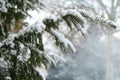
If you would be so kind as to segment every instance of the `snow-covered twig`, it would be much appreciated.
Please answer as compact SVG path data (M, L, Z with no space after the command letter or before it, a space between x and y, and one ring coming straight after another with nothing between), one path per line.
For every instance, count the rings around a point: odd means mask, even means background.
M64 44L65 48L69 48L75 53L76 52L76 48L74 46L71 41L66 38L65 37L63 34L58 31L51 28L51 33L58 38L58 40Z

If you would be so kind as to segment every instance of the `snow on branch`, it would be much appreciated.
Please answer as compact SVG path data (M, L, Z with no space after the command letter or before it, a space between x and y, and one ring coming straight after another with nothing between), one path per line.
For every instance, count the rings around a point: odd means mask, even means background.
M91 14L88 12L84 10L80 9L81 10L62 10L64 11L60 13L59 16L49 15L51 16L47 17L42 21L38 21L34 24L30 26L26 27L24 27L16 34L10 34L6 39L1 42L0 43L0 50L2 51L3 48L5 48L5 50L9 49L8 53L10 53L9 51L13 49L16 54L16 58L20 61L20 60L23 61L23 59L26 63L29 59L30 61L30 66L34 66L34 69L42 76L43 80L47 79L46 78L46 75L44 75L40 67L39 67L41 63L45 65L48 64L58 65L57 64L58 62L62 60L63 60L62 57L53 52L50 51L45 54L44 46L42 42L42 33L43 31L47 31L49 33L53 36L54 36L57 43L57 41L61 44L62 42L63 47L68 48L70 48L75 54L76 50L76 49L70 40L65 37L64 34L63 34L59 32L59 28L60 22L65 21L70 28L72 29L73 24L74 26L74 27L81 31L83 33L84 33L83 30L85 26L86 22L86 18L93 20L94 22L98 22L102 23L106 25L110 25L111 27L115 28L119 27L113 21L109 20L97 15ZM3 64L4 60L5 59L0 58L0 64ZM7 63L4 63L6 64L0 66L1 67L3 67L7 65ZM22 47L21 47L21 43L24 46ZM2 52L3 54L6 52ZM21 48L21 50L19 49ZM36 53L38 54L35 54Z
M14 43L15 37L17 37L17 34L10 34L7 39L6 39L2 42L0 47L5 46L3 45L7 45L11 47L12 48L13 48L15 44Z
M75 54L76 50L71 41L66 38L65 37L64 35L57 30L55 30L51 28L51 32L54 36L58 38L58 40L64 44L65 48L70 48Z
M62 17L68 16L72 17L72 15L74 19L75 18L79 20L80 20L82 26L84 26L85 22L86 23L85 19L78 11L74 10L70 9L72 10L65 10L61 13Z
M44 64L41 64L41 67L37 66L34 68L42 78L42 80L46 80L46 78L48 75L47 71Z
M23 42L23 44L29 48L29 49L34 51L38 53L40 54L38 55L40 55L44 52L39 50L39 49L34 46Z
M71 22L76 26L74 27L78 27L76 25L78 22L80 27L81 24L82 27L85 26L86 20L85 18L87 18L95 22L97 22L101 23L105 25L109 25L114 28L117 28L118 26L115 22L109 19L105 19L104 17L91 13L83 9L77 9L71 10L73 9L69 9L67 10L63 10L63 12L61 12L62 17L66 22L68 25L69 26L71 27L71 23L69 22Z
M90 13L82 9L80 9L76 11L80 12L83 17L88 18L91 20L93 20L93 21L102 23L106 25L109 25L114 28L117 28L118 26L114 21L107 19L105 19L105 18L98 15L96 15L92 13Z
M47 58L49 65L52 65L57 66L58 63L62 61L64 62L65 60L64 61L63 56L59 55L60 54L52 51L50 51L46 53L45 56Z
M39 20L39 21L36 22L30 26L26 27L23 27L23 29L19 31L18 36L24 35L25 33L30 32L34 32L35 30L36 33L40 33L47 27L42 23L43 22Z
M2 44L0 41L0 46L1 48Z
M14 47L14 43L15 39L19 39L21 36L25 36L25 34L35 32L36 33L40 33L45 29L45 25L40 21L37 21L36 23L32 25L27 27L23 27L23 29L22 29L16 34L11 34L7 37L8 38L4 40L0 43L0 47L4 46L5 45L9 46L13 48Z
M7 0L0 0L0 12L5 12L6 14L8 7L11 7L11 4L7 2L9 1Z
M82 33L82 27L83 29L86 23L86 20L85 19L78 11L74 10L70 10L72 9L68 10L63 10L63 12L61 12L61 16L63 19L64 21L65 19L66 24L67 22L68 27L72 28L72 24L78 29L76 30L80 30Z
M0 58L0 68L8 68L8 62L3 59L5 58Z
M70 10L64 10L59 14L60 16L51 15L48 17L47 17L42 21L40 21L40 20L36 22L36 23L32 25L27 27L23 27L22 31L21 29L17 34L10 34L7 39L6 39L0 43L0 47L5 46L3 45L11 46L9 47L13 48L15 44L14 43L15 39L20 39L22 36L23 38L26 37L26 34L30 33L34 33L36 34L40 33L41 35L42 31L46 31L53 34L53 36L57 37L58 40L64 44L65 48L70 48L74 51L72 52L76 52L76 50L72 43L67 39L65 37L62 33L58 32L59 31L55 29L59 29L59 24L61 21L62 20L66 22L71 29L72 25L72 24L79 30L84 34L83 29L86 23L86 18L88 18L96 22L98 22L103 23L103 24L112 26L114 28L118 27L113 21L109 20L97 15L91 14L90 13L86 11L81 9L77 10L73 10L69 9ZM28 39L30 37L36 38L34 39L37 39L35 35L31 36L31 34L29 35L27 35ZM32 49L34 48L28 47ZM35 42L37 41L32 40Z
M70 27L71 30L72 28L73 24L76 29L77 27L77 31L78 30L82 33L83 37L85 33L84 30L84 29L86 25L86 20L88 19L89 21L89 19L93 21L93 22L97 22L102 24L105 25L109 26L113 28L117 28L118 26L115 22L109 19L105 19L104 17L91 13L83 9L77 9L71 10L73 9L69 9L67 10L63 10L60 15L61 15L62 19L67 23L68 27Z

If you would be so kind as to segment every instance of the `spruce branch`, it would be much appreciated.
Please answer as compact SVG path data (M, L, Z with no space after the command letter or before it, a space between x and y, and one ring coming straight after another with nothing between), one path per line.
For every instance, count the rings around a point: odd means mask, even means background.
M105 19L105 18L98 15L92 14L84 10L80 9L78 11L80 12L83 17L84 15L84 17L89 19L95 22L97 22L105 25L109 25L110 27L117 28L118 26L115 22L109 19Z

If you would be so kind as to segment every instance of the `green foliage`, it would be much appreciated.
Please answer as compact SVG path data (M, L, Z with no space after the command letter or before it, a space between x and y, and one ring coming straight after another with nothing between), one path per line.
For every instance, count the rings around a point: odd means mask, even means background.
M35 9L34 5L39 1L37 0L5 0L5 2L4 0L5 4L6 5L2 6L6 8L6 11L5 12L1 10L0 11L0 17L1 15L0 19L5 21L2 22L11 23L12 23L13 20L17 21L18 20L21 18L24 18L27 14L28 16L28 12L27 11L31 9ZM2 4L3 1L0 1L1 5L3 5L3 2Z
M9 61L9 62L11 66L7 68L7 72L5 72L6 74L4 78L7 76L10 76L12 80L22 80L20 79L25 80L41 80L41 75L40 77L34 68L37 66L41 66L41 64L42 62L45 66L47 63L47 59L46 59L44 54L43 53L43 52L44 48L43 50L42 38L41 34L38 33L37 35L34 31L33 33L29 32L27 33L26 33L22 36L21 34L17 39L17 35L15 38L14 36L13 44L16 44L12 47L11 46L12 44L10 44L4 43L4 46L1 47L0 52L2 58L3 56L5 61ZM20 56L20 57L27 53L26 50L27 49L31 50L30 51L30 57L26 62L26 59L20 60L18 56ZM26 49L25 50L23 53L20 49L22 48L19 46L22 44L25 46L27 46L23 49L22 50ZM2 72L2 70L4 69L0 68L0 72ZM14 51L16 53L13 53L13 49ZM39 40L39 42L36 41ZM8 63L7 64L8 66ZM2 76L3 78L3 75Z
M106 20L103 18L96 15L92 14L89 13L84 10L63 10L63 13L59 14L60 17L55 16L54 18L49 17L44 19L41 23L41 21L39 21L34 24L30 26L25 27L20 31L16 34L11 34L5 38L4 37L7 32L4 26L8 25L6 24L8 23L12 23L12 20L15 20L15 22L21 18L23 18L27 15L27 11L30 9L34 9L34 6L30 4L36 4L36 1L34 0L8 0L8 2L13 6L8 8L7 7L7 12L4 12L0 11L0 13L1 19L4 24L1 24L0 27L1 35L0 33L1 39L0 40L4 40L0 42L0 78L1 80L5 80L6 77L10 77L11 79L12 80L43 80L42 75L39 75L39 72L35 70L35 67L39 66L40 68L42 64L45 65L45 68L50 67L51 65L55 65L60 61L61 61L60 57L56 56L58 54L52 55L48 53L45 53L44 45L42 40L43 32L47 32L53 36L56 42L56 45L59 45L61 48L63 50L67 48L69 48L73 50L75 53L75 49L73 45L64 35L65 34L60 33L59 28L60 23L64 21L68 26L70 29L75 28L81 32L84 36L84 32L82 30L85 26L87 19L91 19L92 21L96 22L96 21L109 26L115 28L117 27L114 22L113 22L110 20ZM17 9L17 13L16 11Z
M35 9L36 7L34 6L38 4L35 3L38 3L39 0L0 0L0 7L1 5L0 12L0 32L4 32L6 33L1 33L0 37L1 39L0 40L3 40L3 38L6 38L11 30L11 27L14 27L12 26L17 27L15 26L21 18L22 19L23 19L27 16L31 16L28 14L28 10Z

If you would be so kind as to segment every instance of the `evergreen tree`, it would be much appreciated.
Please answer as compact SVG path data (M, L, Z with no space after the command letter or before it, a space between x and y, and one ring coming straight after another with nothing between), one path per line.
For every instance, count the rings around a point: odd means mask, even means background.
M35 8L36 3L38 3L38 0L3 0L5 1L1 0L0 1L0 7L1 5L0 10L0 27L1 25L0 29L0 33L2 37L0 37L0 38L7 37L9 33L9 32L13 32L12 28L15 26L15 29L23 25L23 19L25 19L25 17L29 15L28 12L28 10L32 9L36 9ZM2 33L3 32L5 33Z
M63 51L69 48L74 52L76 52L76 50L71 41L64 36L64 34L60 33L59 28L60 23L65 22L72 31L73 27L75 28L83 34L83 36L85 35L83 29L85 26L86 22L90 20L94 22L97 22L101 24L106 25L114 30L117 26L113 21L104 19L100 16L92 14L86 11L81 9L77 9L71 10L72 9L62 10L58 15L54 15L54 14L48 17L41 21L40 20L35 23L35 24L25 27L23 27L19 32L12 34L14 33L7 33L10 32L10 27L17 27L16 25L19 21L29 15L27 11L31 9L34 9L39 1L35 0L4 0L6 1L0 0L1 7L0 12L0 38L0 80L45 80L46 76L47 75L43 75L42 72L41 67L47 69L51 66L54 65L56 65L62 59L56 54L50 54L45 52L43 41L42 37L44 32L46 32L50 34L50 35L54 37L56 45L60 47Z

